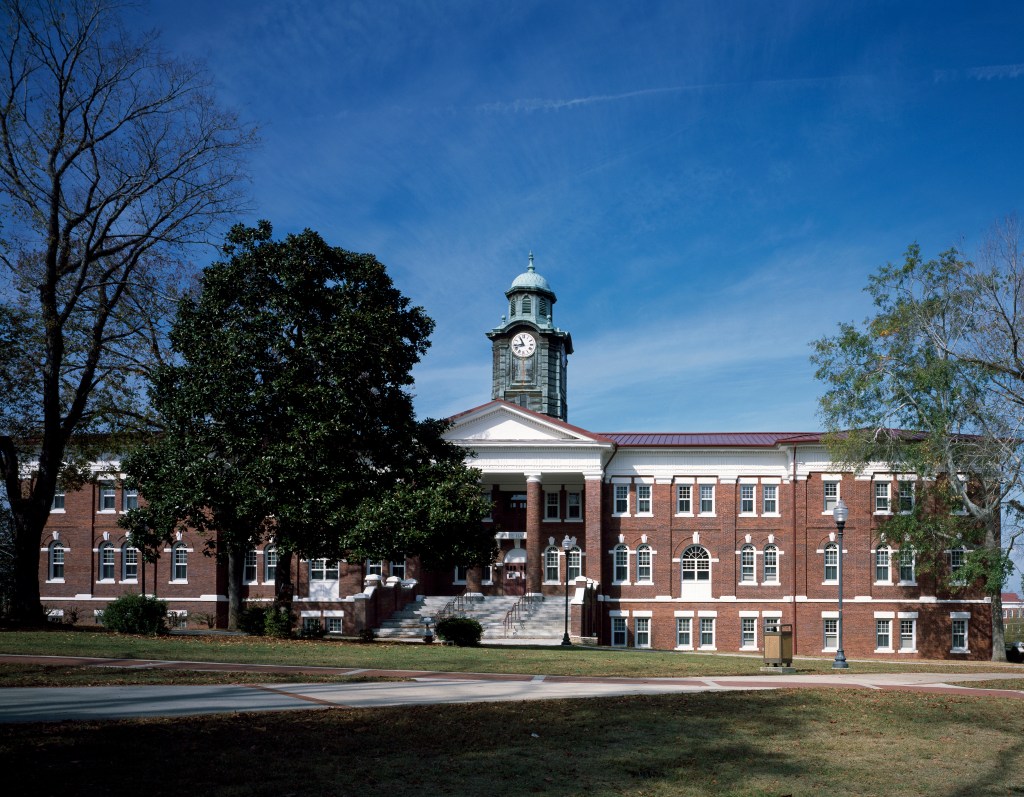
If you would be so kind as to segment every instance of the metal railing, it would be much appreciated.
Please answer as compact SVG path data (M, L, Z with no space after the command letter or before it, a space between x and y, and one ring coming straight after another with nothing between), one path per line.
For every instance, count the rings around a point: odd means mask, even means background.
M448 617L465 616L466 612L466 605L467 601L465 595L459 595L448 601L445 605L434 617L434 626Z
M525 621L532 612L533 608L534 596L523 596L516 601L506 614L503 621L504 637L509 637L510 633Z

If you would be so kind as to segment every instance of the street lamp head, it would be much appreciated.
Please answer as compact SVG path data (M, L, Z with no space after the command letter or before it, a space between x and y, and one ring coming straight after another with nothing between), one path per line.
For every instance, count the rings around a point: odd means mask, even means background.
M840 526L845 525L848 517L849 511L847 506L841 498L835 505L833 513L835 521Z
M563 548L566 552L570 551L576 544L576 538L566 535L562 542Z

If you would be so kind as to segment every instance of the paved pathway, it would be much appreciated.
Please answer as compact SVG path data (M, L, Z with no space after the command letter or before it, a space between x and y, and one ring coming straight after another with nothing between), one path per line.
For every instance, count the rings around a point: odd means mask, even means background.
M201 686L139 686L0 689L0 723L166 716L170 717L230 712L280 711L332 707L357 708L428 704L533 700L630 695L798 688L846 688L906 690L977 695L997 695L1024 700L1024 691L997 691L947 683L947 679L964 682L1022 677L1020 672L966 673L847 673L670 678L606 678L563 676L543 676L261 665L8 655L0 657L0 662L40 664L246 672L269 671L295 673L297 683L281 684ZM406 679L402 681L355 683L301 683L302 674L310 672Z

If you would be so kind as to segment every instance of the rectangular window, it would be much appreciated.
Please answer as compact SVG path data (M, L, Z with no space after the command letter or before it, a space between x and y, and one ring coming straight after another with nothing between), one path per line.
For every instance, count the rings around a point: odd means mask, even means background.
M778 632L780 623L780 618L776 617L764 618L764 629L766 633L771 632Z
M823 621L823 650L838 650L838 619L834 618L825 618Z
M824 500L823 511L827 513L832 513L839 498L839 482L833 480L823 481L823 490Z
M891 485L887 482L875 482L874 486L875 504L875 513L889 513L891 508L890 499L890 493Z
M114 548L112 544L107 543L100 547L100 580L107 581L113 581L115 577L115 555Z
M677 485L677 513L684 514L688 514L692 512L692 485Z
M560 496L559 492L547 492L545 495L545 519L552 520L556 520L560 519Z
M692 618L677 618L677 647L692 647Z
M577 492L567 493L567 518L571 520L578 520L582 518L582 510L581 493Z
M366 567L367 576L374 576L383 577L383 561L379 560L373 561L368 559Z
M638 514L652 514L652 487L648 484L638 484L636 488L637 490L637 510Z
M138 508L138 501L139 495L137 489L132 489L124 488L122 491L122 509L126 512Z
M715 618L700 618L700 648L707 648L714 647L715 643L714 635L715 625Z
M741 645L745 648L756 648L756 618L741 618Z
M629 484L615 484L614 489L615 498L614 505L614 513L621 515L629 514Z
M916 620L912 619L900 619L900 650L907 652L916 650Z
M742 484L740 487L740 510L741 514L754 514L755 492L755 485L749 484Z
M402 580L406 579L406 564L404 558L403 560L390 562L390 574L392 577L396 577Z
M887 619L876 619L876 649L882 650L885 649L891 649L891 620Z
M913 550L908 548L900 549L900 582L906 584L912 584L916 582L915 563L915 555Z
M461 565L455 566L454 575L454 583L458 584L462 584L467 581L468 573L468 567Z
M343 617L327 617L326 619L327 633L332 634L341 634L343 631Z
M321 581L338 580L339 576L338 562L328 562L325 558L315 559L310 561L310 581Z
M627 643L627 635L626 618L622 617L612 617L612 638L611 642L613 647L625 647Z
M307 635L317 635L324 628L319 617L303 617L303 633Z
M778 514L778 485L762 485L763 505L763 514Z
M645 617L635 617L634 641L635 647L642 648L647 648L651 647L650 627L651 618Z
M278 553L276 548L264 548L265 583L274 583L276 580L276 570L278 562Z
M98 489L99 503L97 508L102 512L112 512L116 510L116 488L112 485L103 484Z
M558 583L560 566L559 561L559 552L557 548L551 547L545 551L545 571L544 580L547 582Z
M898 482L899 494L899 508L900 512L910 512L914 509L915 498L914 481L902 480Z
M956 652L963 652L967 651L967 619L956 618L952 620L952 650Z
M54 495L51 507L51 511L60 512L64 512L65 510L66 495L63 488L58 487Z
M122 549L123 563L123 580L128 581L136 581L138 578L138 572L139 552L137 548L131 547L125 547Z
M245 555L243 581L248 584L253 584L257 582L257 552L254 550L248 550Z
M715 485L704 484L700 486L700 514L714 514L715 510Z
M950 571L951 577L954 581L960 579L959 572L963 567L964 563L964 549L954 549L949 552Z

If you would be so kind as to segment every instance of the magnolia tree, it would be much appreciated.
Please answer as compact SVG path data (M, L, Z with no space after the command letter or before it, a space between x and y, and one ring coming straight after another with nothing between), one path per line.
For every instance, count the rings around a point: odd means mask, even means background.
M980 584L992 601L993 659L1004 659L1001 589L1012 569L1009 554L1020 535L1021 442L1024 419L1024 354L1020 349L1022 288L1024 280L1016 220L997 226L976 262L954 249L925 261L917 245L910 246L902 264L886 266L871 278L867 289L874 299L876 314L861 324L841 324L838 335L815 341L812 359L827 390L819 401L833 457L856 469L872 462L885 462L894 470L921 473L927 487L912 514L894 517L883 528L884 534L916 550L922 572L930 572L940 585L953 591ZM947 561L948 551L964 549L963 564L952 575Z

